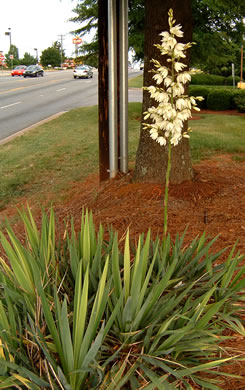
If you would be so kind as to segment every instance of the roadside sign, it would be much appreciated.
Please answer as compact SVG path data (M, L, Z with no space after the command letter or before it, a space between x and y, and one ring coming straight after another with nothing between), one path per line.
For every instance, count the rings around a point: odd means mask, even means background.
M14 55L10 55L9 57L10 59L14 59Z
M74 37L76 38L73 38L72 42L74 43L72 44L78 44L82 43L82 38L78 37Z

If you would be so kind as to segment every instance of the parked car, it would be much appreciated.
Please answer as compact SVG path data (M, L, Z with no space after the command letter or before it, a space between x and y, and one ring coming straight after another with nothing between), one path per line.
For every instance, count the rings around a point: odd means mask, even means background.
M44 72L42 68L38 65L32 65L28 66L25 70L23 74L24 77L33 77L44 76Z
M13 76L22 76L24 71L26 68L26 66L24 65L20 65L16 66L12 71L11 74Z
M93 77L93 73L92 69L88 66L82 65L83 66L78 66L74 69L73 74L74 79L79 78L91 78Z

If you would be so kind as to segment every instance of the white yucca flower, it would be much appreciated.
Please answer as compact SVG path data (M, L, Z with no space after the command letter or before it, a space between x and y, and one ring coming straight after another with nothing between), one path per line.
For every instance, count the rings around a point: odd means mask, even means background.
M186 99L182 98L180 98L176 100L176 108L181 111L182 109L186 108L187 104L187 103Z
M164 66L157 60L152 60L155 68L153 78L159 87L151 86L145 88L150 92L150 97L158 103L158 107L150 107L144 114L144 120L151 120L152 124L145 124L144 129L150 129L150 137L161 145L166 145L168 139L170 144L176 146L181 141L182 137L189 137L187 133L183 133L183 128L184 124L191 116L191 109L200 110L197 106L196 100L203 100L203 97L188 97L185 93L185 85L191 81L191 75L200 71L188 71L184 70L187 66L179 60L186 57L186 50L191 47L191 43L184 44L178 43L176 38L183 37L183 32L180 25L175 25L175 21L173 18L173 13L171 9L169 12L169 31L161 32L161 44L154 45L160 50L161 55L167 56L167 60L168 66Z
M185 72L178 74L177 78L177 82L180 83L186 84L186 83L191 81L191 76L188 72Z
M187 56L184 53L185 49L185 45L181 43L177 43L174 48L174 56L177 58L184 58Z
M165 77L164 82L165 87L169 88L167 87L171 86L172 82L173 82L171 77Z
M156 82L158 85L162 83L163 81L163 76L159 73L155 74L153 77L153 79L157 81Z
M182 71L185 67L186 67L188 66L184 64L179 62L175 62L174 65L175 71L178 72Z
M159 136L161 137L158 137L156 141L162 146L162 145L166 145L166 140L163 136Z
M177 25L170 28L170 33L178 37L183 37L184 34L182 30L180 29L182 28L180 24Z

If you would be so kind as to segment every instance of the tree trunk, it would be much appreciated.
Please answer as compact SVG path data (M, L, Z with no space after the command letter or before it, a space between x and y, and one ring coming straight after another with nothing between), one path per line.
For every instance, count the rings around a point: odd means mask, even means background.
M149 71L153 66L150 59L156 59L166 65L166 56L161 56L160 51L153 45L160 42L160 38L159 34L164 31L169 31L168 18L168 12L171 7L177 24L181 24L185 36L177 41L185 43L192 41L192 23L191 0L182 0L181 5L179 4L179 0L145 0L145 47L144 70L144 86L155 85L155 81L152 79L152 75ZM152 140L147 130L143 130L142 125L139 144L136 157L136 165L134 175L134 181L139 182L164 183L167 164L167 148L159 145L156 141ZM184 137L178 146L172 148L172 153L170 179L171 184L178 184L184 181L192 179L193 173L190 156L189 145L189 140ZM147 111L148 107L152 106L148 91L144 90L142 112ZM189 65L189 50L186 58L180 61ZM184 127L187 128L187 122Z

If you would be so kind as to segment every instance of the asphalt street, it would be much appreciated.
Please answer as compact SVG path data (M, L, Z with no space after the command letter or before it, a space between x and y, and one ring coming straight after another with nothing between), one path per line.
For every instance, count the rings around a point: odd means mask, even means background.
M0 141L20 131L59 114L78 107L94 105L98 104L98 72L95 70L93 79L74 79L71 69L62 71L45 72L44 77L26 78L19 76L12 77L8 74L1 73L0 82ZM142 90L129 89L129 101L142 101ZM142 72L133 70L129 70L129 78L136 76Z

